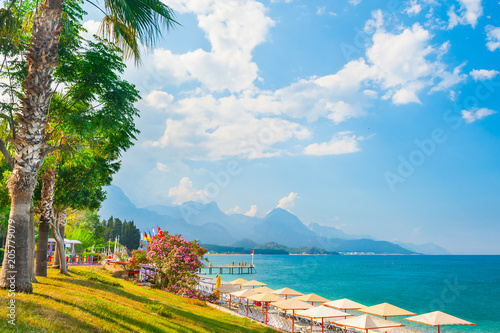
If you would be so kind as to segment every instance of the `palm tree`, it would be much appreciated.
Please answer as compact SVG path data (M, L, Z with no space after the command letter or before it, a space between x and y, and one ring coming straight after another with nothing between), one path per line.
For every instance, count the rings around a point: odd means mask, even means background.
M61 19L63 11L63 2L72 0L44 0L38 7L33 21L31 42L27 53L28 73L23 82L24 94L21 100L21 108L17 115L17 123L12 141L15 152L13 157L7 155L4 149L0 149L13 169L8 184L11 199L11 210L8 230L9 238L6 244L6 251L0 276L0 288L14 288L18 291L32 293L32 287L28 262L29 246L30 209L34 190L37 183L37 175L47 155L60 147L51 147L47 144L52 135L46 132L47 120L47 113L52 97L52 74L58 62L58 45L62 27ZM124 48L125 55L134 56L137 62L139 58L139 42L147 47L153 45L161 35L162 28L171 28L175 23L171 9L159 0L104 0L104 17L101 32ZM0 148L5 147L5 142L1 141ZM7 1L9 5L16 2L16 0Z

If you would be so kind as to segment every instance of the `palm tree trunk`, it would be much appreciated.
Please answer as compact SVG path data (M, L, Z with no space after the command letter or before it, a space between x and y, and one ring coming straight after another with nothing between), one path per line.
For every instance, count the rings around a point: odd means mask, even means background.
M49 234L50 222L53 218L53 206L55 186L56 176L56 167L46 168L44 173L42 185L41 196L39 207L39 214L40 218L38 242L37 242L36 265L36 270L35 272L36 276L40 276L47 277L47 249Z
M28 260L30 279L32 283L37 283L37 281L35 275L34 265L35 251L35 242L34 213L32 209L30 212L29 234L29 243L28 250L29 248L28 256Z
M32 287L28 262L29 252L29 235L30 209L34 189L36 185L38 172L48 151L47 142L50 136L45 134L46 124L46 116L52 94L51 85L53 81L52 76L53 71L58 61L58 41L61 30L61 17L63 0L45 0L38 8L36 17L33 24L31 41L27 57L28 73L23 83L24 96L21 100L21 112L17 114L17 135L12 141L15 147L14 166L8 185L11 198L11 210L8 234L15 236L8 245L13 254L9 260L8 255L4 256L3 268L0 274L0 288L7 288L12 286L18 291L32 293Z
M35 271L35 275L38 276L47 277L47 247L49 235L50 225L49 223L39 223L39 232L38 236L36 256Z
M32 285L30 280L28 262L28 240L30 216L31 196L25 192L16 191L15 195L11 195L11 208L9 224L7 232L7 238L2 268L0 275L0 287L14 289L17 291L32 293Z
M58 246L57 239L54 248L54 260L52 266L52 268L60 268L60 251L58 250ZM53 235L55 239L54 233L53 231Z

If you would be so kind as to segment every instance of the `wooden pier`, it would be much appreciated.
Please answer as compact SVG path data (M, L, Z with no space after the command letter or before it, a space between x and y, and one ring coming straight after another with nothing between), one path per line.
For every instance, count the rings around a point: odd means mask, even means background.
M202 273L204 269L206 273L208 269L208 274L212 275L213 274L252 274L256 273L256 271L255 266L252 265L248 266L235 266L230 265L226 266L205 266L198 269L198 273Z

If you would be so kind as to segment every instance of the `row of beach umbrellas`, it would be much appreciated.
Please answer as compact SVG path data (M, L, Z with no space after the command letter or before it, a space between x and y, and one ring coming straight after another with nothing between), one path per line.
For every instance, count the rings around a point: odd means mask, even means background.
M476 325L472 323L439 311L418 315L388 303L383 303L369 307L345 298L331 301L319 295L313 294L304 294L289 288L284 288L277 290L273 290L264 283L254 280L250 281L240 278L230 282L222 287L219 275L216 282L216 292L229 294L229 306L230 310L232 297L246 299L246 309L248 314L249 301L261 302L266 312L265 322L267 325L269 304L285 312L285 318L288 310L292 312L292 332L294 332L295 320L295 315L311 319L311 333L314 319L321 319L323 333L324 331L324 318L341 318L332 322L333 324L347 328L366 330L366 333L370 330L390 329L406 325L387 320L388 317L411 316L405 320L436 327L439 333L442 326L453 326ZM359 316L355 316L347 312L347 310L355 310L366 314ZM242 287L251 287L251 289L242 289ZM321 304L315 307L314 303Z

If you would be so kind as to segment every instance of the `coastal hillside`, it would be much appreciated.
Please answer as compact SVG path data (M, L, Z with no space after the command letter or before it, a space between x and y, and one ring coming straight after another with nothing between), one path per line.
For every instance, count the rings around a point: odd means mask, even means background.
M227 246L211 244L201 244L202 247L207 249L210 253L219 254L250 254L253 250L254 254L282 254L286 255L291 254L310 254L333 255L339 255L339 253L335 251L327 251L321 248L315 246L307 247L304 246L295 248L282 245L275 242L269 242L267 243L253 246L252 248L246 248L239 246ZM237 244L241 242L236 242Z
M108 332L112 333L127 332L248 332L263 332L270 333L275 331L257 324L245 318L239 318L215 309L198 300L178 296L164 291L137 286L132 282L112 277L110 271L92 267L71 267L69 276L60 275L56 269L49 269L47 278L37 277L39 283L33 285L34 294L16 293L15 309L17 332ZM6 319L0 322L0 332L9 332L13 329ZM7 304L9 290L0 290L0 298ZM7 306L1 306L0 316L7 319Z
M229 215L222 212L215 202L204 204L193 202L187 202L177 206L157 205L139 208L134 205L118 186L109 186L107 190L107 198L102 205L100 212L102 219L112 216L134 221L137 227L142 230L149 230L154 227L159 226L163 229L175 234L182 234L188 240L197 239L204 244L220 245L252 249L269 242L275 242L289 248L310 247L315 247L329 251L386 254L406 254L421 253L390 242L375 240L367 236L348 235L338 229L316 225L306 226L298 217L287 211L279 208L274 209L263 218L251 217L240 214L233 214Z

